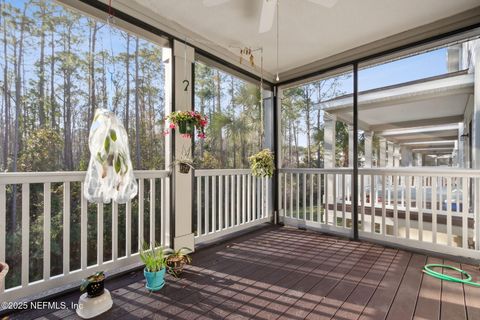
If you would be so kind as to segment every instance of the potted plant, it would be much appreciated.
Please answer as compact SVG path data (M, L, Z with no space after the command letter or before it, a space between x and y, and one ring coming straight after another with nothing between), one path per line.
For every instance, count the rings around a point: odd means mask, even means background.
M251 170L253 175L259 177L272 177L275 169L274 158L273 153L269 149L265 149L253 155L248 158L250 163Z
M105 275L103 271L99 271L94 274L87 277L87 278L83 279L80 287L80 291L82 292L87 291L87 296L90 298L98 297L104 293L104 285Z
M194 162L187 149L184 148L180 157L172 162L172 166L174 166L178 164L179 168L179 172L183 174L188 174L190 171L190 169L194 169L193 164Z
M163 287L165 283L164 278L166 270L166 258L163 247L155 247L153 244L150 249L148 246L144 245L144 249L140 251L140 257L141 261L145 264L144 274L146 281L146 288L151 291L158 291Z
M0 285L6 276L9 270L9 266L5 263L4 262L0 262Z
M184 247L177 250L173 250L171 249L167 250L167 272L176 277L179 277L182 273L185 265L191 263L191 258L189 254L192 250L188 248Z
M165 121L169 121L169 129L177 129L182 136L190 138L194 134L195 128L198 132L197 136L202 139L206 138L205 137L205 128L208 122L207 117L198 112L194 111L175 111L166 116ZM166 134L170 133L168 129L165 133Z

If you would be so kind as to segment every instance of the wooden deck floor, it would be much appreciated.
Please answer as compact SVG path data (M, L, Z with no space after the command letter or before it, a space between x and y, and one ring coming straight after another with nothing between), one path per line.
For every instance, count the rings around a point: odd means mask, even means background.
M357 242L312 232L280 227L267 227L218 246L203 249L194 255L194 264L188 267L182 279L168 277L166 286L159 293L150 293L145 290L142 272L136 272L113 280L106 285L112 292L114 307L98 319L247 319L403 319L480 319L480 288L437 280L423 274L420 270L425 263L447 263L464 268L474 276L474 280L479 280L480 273L477 267L451 262L364 242ZM43 311L30 311L12 315L12 319L77 319L73 310L49 312ZM78 300L79 292L63 296L60 300L68 302Z

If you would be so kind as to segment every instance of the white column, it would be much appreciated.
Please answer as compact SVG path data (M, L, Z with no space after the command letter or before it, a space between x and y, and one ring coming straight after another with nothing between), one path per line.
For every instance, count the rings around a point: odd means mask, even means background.
M414 153L414 166L421 167L423 164L422 158L422 154L420 153Z
M184 247L194 249L194 235L192 232L192 199L193 189L192 180L192 169L189 174L179 173L177 168L173 168L173 173L175 184L174 194L175 196L175 202L174 206L175 212L175 229L174 248L178 249ZM178 41L174 41L175 67L175 110L192 110L192 104L191 97L192 91L192 63L194 60L194 49ZM183 138L175 129L175 146L174 155L177 159L185 152L191 152L191 139ZM185 87L184 80L188 80L190 84L186 92Z
M335 140L336 134L336 117L325 113L324 116L324 168L335 168L336 163L335 158L336 149L335 151L336 142ZM333 176L329 175L326 181L328 193L326 194L327 198L328 204L334 204L333 191Z
M480 169L480 43L477 42L477 44L472 52L472 58L474 65L474 106L472 122L472 137L468 137L472 139L472 156L472 169ZM474 200L473 198L475 217L475 249L480 250L480 196L478 196L480 192L480 179L476 178L474 186Z
M386 156L387 158L387 142L385 138L381 137L380 136L379 143L379 162L378 167L382 167L382 168L386 167L387 163Z
M396 144L393 147L393 166L396 167L400 167L401 154L400 153L400 146Z
M465 144L465 140L462 136L464 133L464 125L463 123L459 123L458 142L458 148L457 159L458 165L459 167L464 168L465 166L464 156Z
M408 167L413 166L413 155L412 151L408 147L402 146L400 148L401 159L400 162L400 166L404 167Z
M354 138L355 140L353 129L353 125L348 125L348 141L349 149L348 147L349 152L348 157L348 166L352 168L353 167L354 155L353 149L354 143Z
M373 152L372 147L373 133L371 132L366 132L364 133L365 141L364 151L365 153L365 168L371 168L372 166L372 160Z
M391 168L392 167L394 166L394 144L391 142L387 142L387 166Z

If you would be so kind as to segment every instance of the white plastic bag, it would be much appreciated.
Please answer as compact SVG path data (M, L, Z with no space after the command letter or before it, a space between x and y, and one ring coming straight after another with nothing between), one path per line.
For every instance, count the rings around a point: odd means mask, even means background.
M89 138L89 148L91 155L84 186L84 196L88 201L96 203L108 203L112 200L118 203L124 203L136 196L138 187L133 173L128 144L128 138L127 133L123 125L113 113L105 109L97 109L94 118L90 131Z

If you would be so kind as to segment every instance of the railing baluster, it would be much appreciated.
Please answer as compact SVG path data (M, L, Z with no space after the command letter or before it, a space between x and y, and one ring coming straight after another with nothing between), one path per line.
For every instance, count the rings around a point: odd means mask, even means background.
M269 181L267 177L266 177L262 180L264 180L264 198L265 208L263 218L265 218L269 216L269 198L268 194L269 186Z
M241 223L246 223L246 212L247 214L246 205L246 181L247 175L243 175L241 176L242 180L242 219Z
M97 263L99 266L103 265L103 240L104 232L103 227L104 225L103 204L97 204Z
M44 210L43 233L43 279L46 280L50 279L51 261L51 205L51 182L47 182L43 184L44 196ZM0 230L0 234L5 234L5 231ZM3 260L0 252L0 261L5 261ZM2 192L0 187L0 198ZM0 217L0 222L3 221ZM1 199L0 201L0 207L1 205Z
M233 227L235 226L235 188L236 184L235 183L236 177L233 173L231 176L230 183L230 192L231 190L230 196L231 194L230 201L230 226Z
M448 177L447 180L447 245L450 246L452 245L452 192L451 181L451 177Z
M206 176L205 179L205 193L204 197L205 201L204 214L204 220L205 234L208 234L210 231L210 195L211 197L209 185L210 176Z
M361 185L360 188L361 209L361 231L365 231L365 203L366 199L365 186L365 175L361 174L360 173L359 177ZM357 205L353 203L352 203L352 205Z
M321 178L321 173L317 174L317 222L321 223L320 222L322 221L321 216L322 198L322 194L321 189L322 191Z
M129 200L126 204L125 229L125 237L126 257L130 257L131 255L131 230L132 226L131 219L131 200ZM163 213L162 216L163 218Z
M296 174L296 211L296 219L300 219L300 174Z
M140 179L139 178L138 199L138 241L139 251L143 250L143 245L145 237L144 236L144 178Z
M307 193L306 184L307 186L306 177L307 177L305 173L304 172L302 178L303 192L303 221L306 221L307 219Z
M88 224L87 226L88 220L87 215L88 205L86 200L84 196L83 195L84 184L82 181L81 186L80 192L81 204L81 214L80 221L81 235L80 239L81 253L81 270L83 270L87 269L87 247L88 243L87 236L87 230Z
M236 178L236 219L236 223L235 225L237 226L241 224L241 175L237 173Z
M290 173L290 182L289 186L290 194L290 204L289 217L293 218L293 185L293 173Z
M222 175L223 176L219 176L219 190L218 195L219 201L218 208L219 226L219 230L223 230L224 228L224 216L223 203L224 195L225 195L223 182L224 180L224 176Z
M333 221L332 225L336 227L337 225L337 174L335 173L332 174L333 180Z
M64 190L63 191L63 273L66 277L70 272L70 182L64 182L63 185Z
M225 177L225 228L228 228L230 225L230 211L231 213L230 206L230 191L229 193L230 178L227 174Z
M5 261L6 255L6 187L4 184L0 184L0 261ZM5 289L4 281L0 281L0 293L3 293Z
M347 198L346 189L346 175L344 174L342 174L342 227L345 228L346 228L346 196ZM352 207L353 209L353 206Z
M468 182L468 178L463 176L462 181L462 235L462 245L464 249L468 249L468 212L469 197ZM457 200L457 207L459 206L459 202ZM459 193L458 191L457 194Z
M22 287L28 286L29 282L29 253L30 219L29 211L30 189L30 185L27 183L22 183L22 216L21 220L22 228L21 242L22 248L22 264L21 279Z
M111 228L112 236L112 259L115 263L116 262L118 258L118 203L112 200L112 211L111 209L112 220L111 218L112 224Z
M371 214L371 232L372 234L375 233L375 217L376 211L375 213L376 207L375 209L376 202L375 177L372 173L371 178L371 187L370 194Z
M212 193L211 191L212 197L212 232L216 232L217 228L216 227L216 217L217 211L216 213L217 198L216 200L217 193L216 184L217 176L212 176Z
M155 193L156 195L155 187L155 179L150 179L150 202L149 200L150 208L150 242L154 247L156 242L155 231L155 223L156 225L155 218Z
M202 209L201 211L202 206L201 197L202 185L202 181L203 177L196 177L197 185L196 183L197 189L197 236L203 235L202 234Z
M395 174L393 177L393 188L394 196L393 194L394 201L393 205L394 225L394 236L397 237L398 237L398 176Z
M283 215L286 216L287 216L287 174L285 173L283 174L284 180L284 187L283 194L284 192L283 200L284 206L283 211Z
M249 222L252 220L251 215L251 202L252 198L251 181L251 177L253 177L249 174L248 176L247 174L247 222ZM280 202L282 201L280 200L279 200Z
M406 239L410 239L410 217L411 197L411 178L410 176L406 176L407 183L406 186L406 197L405 216L405 225Z
M387 199L386 194L387 190L386 189L386 178L385 174L382 174L381 177L381 183L382 189L381 193L382 197L382 212L381 233L384 237L387 233L386 226L386 203Z
M310 199L310 215L309 220L312 221L314 220L314 205L313 201L314 195L314 174L310 174L310 193L309 191Z
M330 192L328 184L328 175L326 172L324 175L324 224L327 225L328 225L329 221L329 192Z
M437 177L433 175L432 180L431 203L432 221L432 243L436 244L437 242Z

